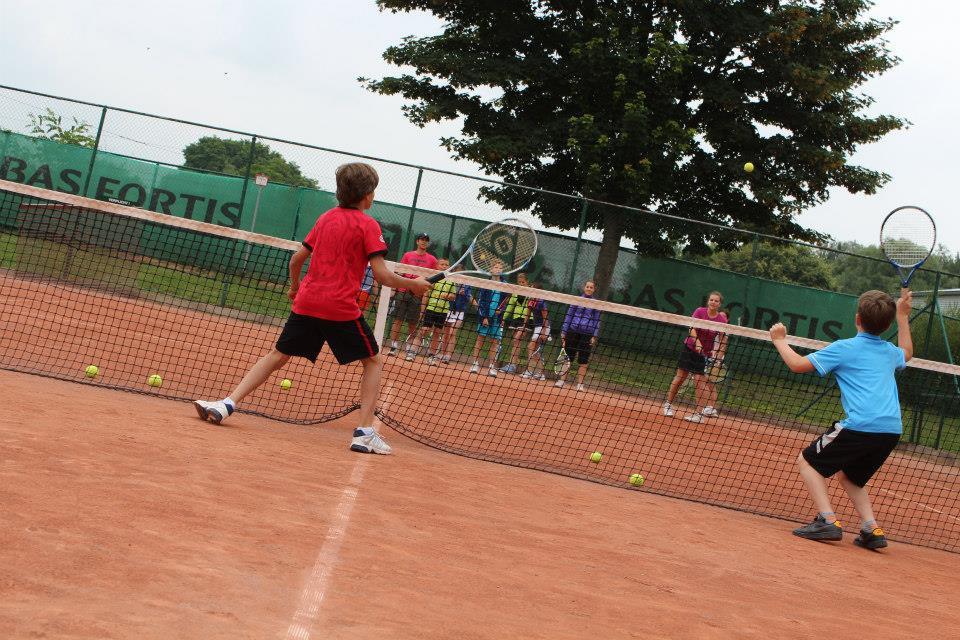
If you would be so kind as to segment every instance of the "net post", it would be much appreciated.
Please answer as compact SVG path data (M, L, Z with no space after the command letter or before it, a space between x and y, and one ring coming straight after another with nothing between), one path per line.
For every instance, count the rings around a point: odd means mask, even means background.
M382 348L389 308L389 304L392 294L392 288L385 286L381 286L378 302L374 330L374 336L378 344Z

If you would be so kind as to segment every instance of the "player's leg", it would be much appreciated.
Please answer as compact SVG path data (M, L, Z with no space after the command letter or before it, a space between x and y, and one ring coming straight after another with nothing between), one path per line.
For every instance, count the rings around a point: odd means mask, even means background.
M860 534L853 542L859 546L874 550L886 547L887 543L884 531L877 525L868 493L865 487L874 474L878 471L895 448L899 438L899 434L883 433L846 433L854 443L850 446L855 451L839 473L839 479L843 488L853 503L861 519Z
M577 391L584 391L584 382L588 368L592 350L591 337L584 335L580 342L580 347L578 355L578 360L579 366L577 374Z
M314 318L297 314L291 312L273 349L259 360L245 375L235 389L225 398L219 401L195 401L194 406L199 416L218 424L231 415L240 402L268 379L270 375L285 365L292 356L306 357L314 363L325 341L323 334L318 329Z
M801 452L797 459L799 472L818 512L814 520L809 524L794 530L794 535L812 540L832 540L837 541L842 539L842 527L835 514L829 498L826 479L841 470L850 453L849 443L839 424L835 424L825 433L816 439Z
M669 386L667 397L663 405L662 410L663 415L670 417L675 415L675 411L673 403L681 387L690 373L682 368L678 368Z
M478 373L480 369L480 354L484 340L484 335L481 331L484 325L480 324L477 331L478 331L472 355L472 359L473 363L470 370L471 373Z

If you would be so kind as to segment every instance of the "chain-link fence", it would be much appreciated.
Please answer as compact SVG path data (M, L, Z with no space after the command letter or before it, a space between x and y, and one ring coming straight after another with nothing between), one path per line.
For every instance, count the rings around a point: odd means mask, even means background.
M278 139L0 86L0 178L290 239L302 239L320 214L335 204L334 170L342 163L360 159L373 165L381 175L376 202L370 213L380 221L393 260L413 247L413 236L424 231L432 237L431 251L439 256L458 256L485 221L515 214L545 213L564 229L542 229L541 248L529 270L530 278L548 289L575 293L585 280L593 278L600 252L599 231L586 222L608 216L640 216L649 219L648 227L663 238L677 239L677 257L650 257L621 245L608 294L609 300L684 314L691 313L711 290L722 291L733 322L760 328L781 320L794 335L830 340L853 335L856 296L869 287L895 291L898 285L893 269L875 251L871 256L823 247L571 196L503 184L499 182ZM960 288L959 274L927 269L913 280L919 304L913 325L919 355L951 362L960 340L960 320L940 312L938 291ZM703 235L711 242L740 247L709 258L683 255L682 237ZM489 197L489 191L507 188L525 210L510 212ZM267 186L256 186L254 175L261 171L271 176Z

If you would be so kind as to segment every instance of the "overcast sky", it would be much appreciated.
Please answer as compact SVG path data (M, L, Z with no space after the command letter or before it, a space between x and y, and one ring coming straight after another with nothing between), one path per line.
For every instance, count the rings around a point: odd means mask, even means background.
M476 166L452 160L438 144L438 138L458 132L455 123L418 129L403 118L400 99L369 93L356 82L357 76L378 77L396 72L380 58L384 49L407 35L435 34L440 25L430 14L380 14L372 0L276 0L272 2L92 0L49 1L0 0L3 37L0 41L0 83L38 91L479 176ZM903 116L913 123L909 129L889 135L882 142L862 148L853 161L889 173L894 179L874 197L857 196L836 190L829 202L802 215L801 223L840 239L874 243L884 214L897 206L914 203L931 211L938 224L940 242L960 251L960 222L952 186L957 177L955 155L960 147L957 118L960 95L953 66L960 55L955 26L960 15L960 3L925 0L878 0L873 14L901 21L889 36L891 50L903 60L894 70L866 85L865 91L877 100L875 112Z

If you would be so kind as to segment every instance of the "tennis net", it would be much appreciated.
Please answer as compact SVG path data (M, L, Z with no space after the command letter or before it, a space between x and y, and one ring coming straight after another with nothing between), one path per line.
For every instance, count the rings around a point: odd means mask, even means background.
M764 332L488 280L458 276L446 287L491 308L501 303L513 326L485 327L481 354L474 356L478 338L477 306L470 301L459 329L435 316L416 320L413 339L392 292L375 288L364 296L366 318L388 345L391 329L400 329L395 355L386 357L378 415L384 423L417 441L451 453L555 473L628 489L697 501L794 521L807 521L814 511L794 465L798 452L842 415L838 390L831 380L788 372ZM0 300L3 304L0 368L182 400L223 396L274 342L290 308L286 297L288 260L298 243L0 181ZM900 445L869 486L877 515L891 539L960 552L960 465L960 367L917 360L898 377L905 431ZM315 365L296 358L244 402L239 410L293 423L316 424L346 415L358 407L360 365L340 366L325 352ZM708 367L704 376L689 376L680 386L669 417L663 406L689 327L721 331L723 365ZM856 517L834 481L830 489L842 521L856 527ZM578 319L568 324L569 369L560 357L563 322L573 313ZM824 345L810 339L789 339L802 354ZM282 378L294 382L289 390L279 386ZM585 335L570 340L574 325ZM153 375L161 376L160 387L148 383ZM99 370L90 378L85 371L91 364ZM597 342L591 343L595 319Z

